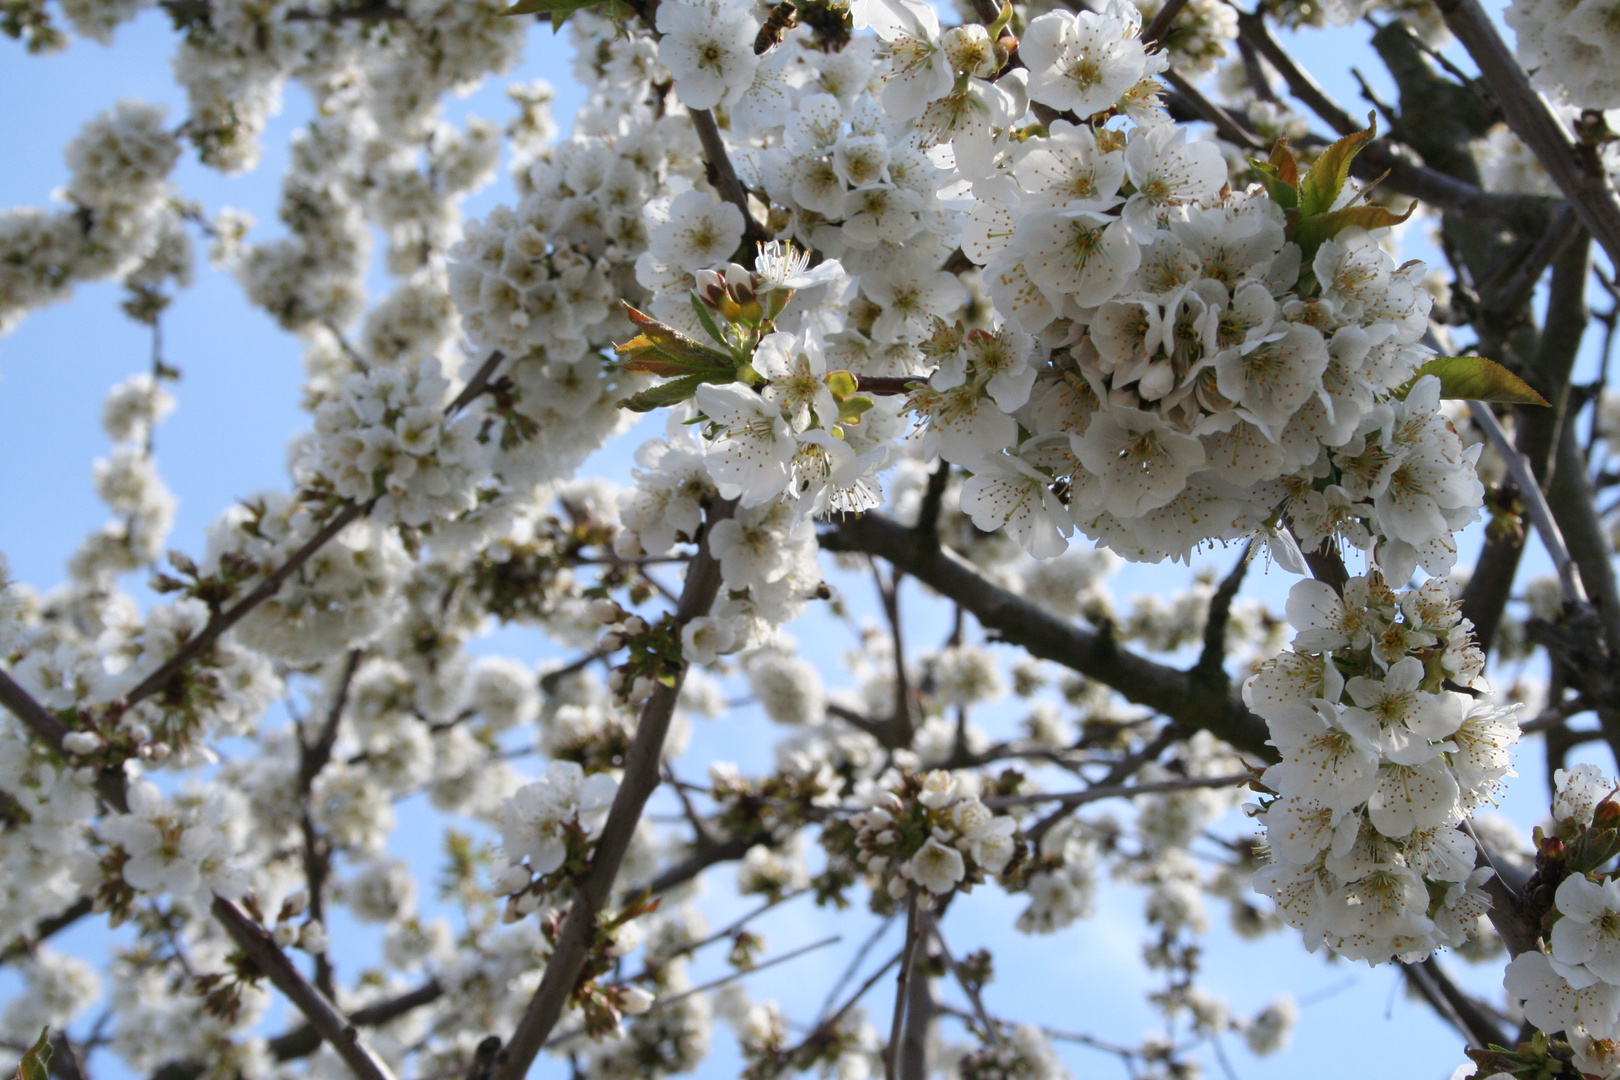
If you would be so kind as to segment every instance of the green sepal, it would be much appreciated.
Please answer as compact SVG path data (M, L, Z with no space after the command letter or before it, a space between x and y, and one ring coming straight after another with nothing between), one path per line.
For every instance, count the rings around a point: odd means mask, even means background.
M1395 392L1403 400L1417 380L1427 375L1435 375L1441 381L1441 397L1446 399L1546 406L1551 404L1520 378L1501 365L1483 356L1437 357L1418 368L1414 376Z
M858 381L854 375L846 370L838 370L827 374L824 381L836 400L842 401L854 395L858 389Z
M16 1075L17 1080L49 1080L48 1066L53 1050L49 1040L49 1028L45 1027L32 1047L24 1053L18 1065Z
M839 417L839 423L848 426L859 426L863 414L874 406L874 402L870 398L863 396L852 396L838 401Z

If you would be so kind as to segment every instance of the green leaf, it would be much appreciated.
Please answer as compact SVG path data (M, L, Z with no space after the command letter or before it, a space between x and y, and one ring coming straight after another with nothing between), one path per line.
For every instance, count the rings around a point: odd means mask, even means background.
M1282 181L1278 174L1278 170L1271 164L1257 159L1250 159L1251 166L1257 171L1269 197L1286 210L1297 208L1298 194L1295 187Z
M624 303L625 310L631 321L643 331L630 341L615 346L615 351L624 358L623 364L627 369L662 375L677 375L692 372L724 373L729 376L737 368L735 359L685 335Z
M1260 175L1270 197L1286 210L1296 209L1299 204L1299 179L1297 163L1288 147L1286 138L1280 138L1274 147L1267 161L1262 162L1257 159L1250 159L1250 163Z
M1293 238L1300 245L1302 261L1308 264L1324 241L1335 236L1346 228L1357 227L1369 230L1392 226L1406 221L1417 208L1415 200L1405 213L1398 215L1382 206L1363 204L1356 205L1302 219L1297 226Z
M721 372L702 372L684 375L653 387L618 402L619 407L636 412L648 412L658 408L669 407L692 398L698 387L705 384L724 384L736 381L731 371Z
M37 1041L23 1056L18 1066L16 1076L17 1080L48 1080L48 1065L53 1049L49 1040L49 1027L43 1029Z
M1441 398L1546 406L1550 403L1515 374L1496 362L1480 356L1437 357L1421 366L1414 375L1396 394L1404 397L1416 380L1426 375L1433 375L1441 380Z
M648 412L658 408L673 406L692 397L697 387L706 381L699 375L686 375L650 388L618 402L619 407L635 412Z
M1376 114L1370 112L1368 129L1344 137L1329 146L1313 164L1299 185L1301 213L1307 218L1328 212L1337 200L1348 177L1351 165L1356 155L1376 134Z

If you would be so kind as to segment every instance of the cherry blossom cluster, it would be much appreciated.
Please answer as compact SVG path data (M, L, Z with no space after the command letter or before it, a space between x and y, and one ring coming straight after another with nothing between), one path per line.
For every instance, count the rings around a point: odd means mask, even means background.
M499 814L502 864L492 873L495 893L511 896L507 917L512 920L531 913L564 878L555 877L560 869L574 876L586 865L619 784L609 773L587 773L573 761L554 760L540 780L517 789L502 805ZM629 941L625 952L635 946Z
M478 486L489 472L488 454L478 438L478 419L467 414L448 420L443 413L451 398L451 386L441 373L439 360L429 357L413 368L379 367L348 377L339 395L321 405L316 414L315 435L296 467L310 489L326 491L339 498L364 504L376 500L371 513L374 519L419 528L474 508Z
M1611 928L1620 916L1620 884L1605 870L1619 847L1620 808L1613 800L1617 785L1595 766L1584 764L1556 771L1551 827L1537 830L1537 869L1528 885L1540 903L1551 901L1542 925L1550 928L1537 946L1519 954L1507 967L1503 983L1510 997L1522 1004L1526 1020L1543 1034L1528 1055L1494 1055L1489 1062L1509 1075L1549 1057L1545 1036L1563 1033L1558 1056L1570 1061L1581 1075L1611 1077L1620 1072L1620 957Z
M1023 898L1018 930L1049 935L1092 915L1106 877L1141 889L1156 1009L1202 1039L1239 1031L1258 1055L1284 1045L1297 1012L1288 998L1245 1020L1195 982L1209 897L1225 901L1240 935L1299 927L1310 945L1371 962L1481 946L1487 875L1463 827L1509 773L1517 720L1484 691L1484 660L1444 578L1485 491L1429 359L1430 285L1389 232L1404 221L1345 180L1370 131L1257 161L1170 119L1160 76L1212 72L1238 30L1235 8L1209 0L1186 4L1157 43L1142 39L1158 0L1008 7L953 26L923 0L808 0L772 11L736 0L663 0L644 26L626 2L564 11L588 100L557 144L545 84L510 87L513 121L446 120L441 99L513 64L533 15L494 0L248 4L166 4L183 37L175 69L190 101L183 124L131 103L94 120L69 149L68 209L0 214L0 331L83 280L121 277L135 319L153 325L192 261L186 229L197 227L252 301L302 341L310 430L294 441L289 493L265 492L215 519L203 556L162 555L176 505L158 473L153 433L173 404L165 365L116 386L103 413L113 448L93 478L113 517L74 557L68 586L40 596L0 575L0 664L68 733L50 748L0 716L0 942L22 941L84 899L129 925L136 944L108 969L116 1053L145 1076L176 1066L257 1079L288 1070L258 1026L269 1001L206 912L213 895L234 898L345 1013L426 984L436 997L361 1036L400 1075L464 1075L482 1036L515 1028L557 947L573 884L591 865L646 703L674 700L657 807L620 839L627 851L553 1039L592 1080L697 1070L709 1053L715 1012L734 1028L752 1077L815 1067L856 1079L882 1070L881 1036L857 1006L799 1037L785 1010L736 988L690 994L684 959L710 940L729 940L738 976L767 953L752 929L709 934L693 866L731 852L738 894L838 903L863 886L875 911L933 909L990 880ZM818 555L865 525L884 530L1058 638L1249 666L1281 646L1279 621L1202 577L1180 595L1116 600L1106 586L1120 559L1184 561L1207 546L1250 541L1287 571L1361 551L1364 576L1292 589L1293 650L1260 663L1244 694L1283 760L1263 773L1265 840L1224 834L1252 758L1128 702L1102 679L993 651L990 606L908 653L898 597L921 565L824 562L876 573L891 626L865 621ZM1620 1029L1620 956L1607 955L1620 887L1582 859L1613 839L1606 783L1578 769L1562 779L1556 840L1538 838L1550 919L1546 945L1515 960L1507 982L1538 1026L1567 1032L1580 1067L1607 1076ZM295 139L273 240L231 210L205 218L170 187L183 140L215 169L247 169L289 79L311 93L315 114ZM707 789L677 778L694 718L727 715L740 697L780 728L761 776L712 762ZM978 1018L972 1044L933 1057L962 1078L1064 1076L1041 1031ZM73 1022L96 995L86 970L36 949L0 1037ZM420 811L443 816L449 919L423 906L393 838ZM843 684L823 676L784 628L820 601L855 633ZM1304 136L1305 122L1232 59L1220 81L1264 139ZM1129 817L1060 806L1020 833L1043 789L1025 768L1131 795ZM655 410L664 432L640 446L629 485L569 479L594 451ZM543 663L485 654L482 634L538 628L566 654ZM103 41L146 0L61 5L79 34ZM461 202L493 176L505 140L516 198L464 226ZM381 964L358 975L330 938L350 918L377 925ZM1568 64L1548 35L1539 77L1598 86L1603 39ZM689 617L673 586L683 566L720 575L717 600ZM1187 1075L1181 1047L1152 1039L1130 1053L1157 1075ZM1368 3L1278 4L1283 20L1355 20ZM1501 184L1543 184L1497 139ZM164 599L138 605L119 578L140 569ZM239 621L221 617L269 579L280 588ZM362 515L306 557L305 546L339 513ZM1204 663L1167 681L1225 690ZM674 873L655 910L630 889ZM326 1048L310 1074L342 1068ZM105 795L126 780L128 812Z
M1514 0L1503 12L1503 21L1516 33L1517 57L1535 86L1578 108L1600 110L1620 107L1620 75L1616 74L1615 60L1620 54L1620 41L1607 8L1596 0L1584 0L1573 4L1549 2L1545 0Z
M69 206L54 212L28 207L0 211L0 332L10 330L32 309L67 298L76 282L144 275L154 285L167 276L189 277L190 251L168 179L181 153L161 107L127 100L89 121L65 153L72 177L61 194Z
M1273 862L1256 875L1255 888L1273 899L1283 920L1304 931L1308 948L1326 946L1345 957L1377 963L1395 956L1408 961L1425 958L1438 947L1464 945L1491 902L1481 888L1493 871L1476 867L1476 842L1460 827L1511 772L1510 751L1519 734L1513 708L1469 697L1446 686L1473 687L1484 661L1441 578L1398 594L1374 575L1349 579L1341 595L1322 582L1300 581L1290 591L1288 616L1296 631L1292 649L1263 664L1244 686L1245 702L1265 719L1282 760L1265 771L1262 782L1278 795L1260 812Z
M967 889L1003 872L1021 849L1016 822L1010 817L996 814L953 773L936 769L920 776L894 774L881 779L867 800L869 808L856 813L848 822L851 834L846 838L841 830L824 834L824 845L851 844L851 856L873 891L875 904L880 896L897 901L910 897L927 906L960 889Z
M183 795L170 800L150 781L139 781L129 786L129 813L104 818L97 829L111 848L102 865L113 872L99 891L110 907L127 909L129 899L119 892L133 889L149 893L165 893L196 908L206 908L211 893L236 898L248 889L248 878L233 862L241 838L235 821L239 816L225 792L215 788L198 797Z
M299 567L277 594L246 617L235 634L247 646L299 667L315 667L341 652L373 641L398 614L399 587L411 563L396 534L366 520L351 525ZM304 544L320 526L309 506L278 492L267 492L226 512L210 526L208 553L190 590L215 601L249 591Z

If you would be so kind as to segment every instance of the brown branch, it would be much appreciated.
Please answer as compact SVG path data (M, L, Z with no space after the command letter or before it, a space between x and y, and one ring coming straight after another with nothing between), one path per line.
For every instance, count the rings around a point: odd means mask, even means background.
M916 963L916 951L921 935L921 929L916 894L912 893L907 900L907 920L905 932L905 942L900 961L900 969L897 976L896 995L889 1037L884 1056L887 1080L899 1080L900 1051L903 1028L909 1000L908 990Z
M1545 211L1547 199L1537 196L1491 193L1420 163L1407 148L1386 139L1377 139L1368 144L1351 165L1353 173L1367 181L1388 172L1387 187L1454 213L1487 217L1497 221L1512 222L1536 229L1535 219ZM1281 74L1292 95L1318 115L1337 135L1350 135L1363 129L1364 125L1336 102L1309 73L1303 70L1267 30L1263 15L1238 13L1239 41L1256 51Z
M770 842L773 838L767 830L757 833L735 837L709 845L699 845L686 858L663 871L649 882L631 891L636 892L645 891L652 896L656 896L690 880L710 867L718 864L743 858L752 847Z
M444 989L437 979L432 979L422 985L395 997L359 1008L348 1015L348 1023L357 1027L380 1026L438 1000L444 994ZM314 1027L307 1024L267 1040L267 1048L279 1062L308 1056L318 1049L322 1039Z
M1212 124L1223 138L1237 146L1253 150L1267 149L1255 135L1221 106L1211 101L1189 81L1172 68L1160 73L1160 77L1170 84L1189 105L1200 119Z
M708 167L710 181L721 198L736 207L742 215L745 226L744 245L765 235L753 216L749 205L747 192L737 175L711 110L704 109L689 111L693 126L698 136Z
M919 712L916 692L911 685L906 668L902 618L899 607L899 590L903 576L900 564L893 564L890 580L886 585L881 574L874 563L872 570L882 606L891 631L892 660L895 674L894 702L891 722L896 746L909 748L915 732L915 725Z
M1225 637L1230 620L1231 606L1244 580L1253 550L1252 541L1246 545L1235 566L1222 581L1211 599L1204 627L1201 654L1193 670L1199 677L1224 679Z
M453 416L487 390L494 373L504 359L504 352L495 349L483 362L462 390L445 409L446 416Z
M1277 759L1264 721L1249 711L1230 687L1223 692L1191 674L1120 648L1111 635L1070 624L1035 604L988 581L976 568L947 548L928 548L909 530L881 514L871 513L845 521L819 535L824 550L869 553L905 568L908 574L971 612L985 630L1039 658L1051 660L1112 687L1129 701L1155 710L1177 722L1185 731L1207 730L1246 754L1268 761Z
M1043 793L992 798L984 800L986 806L999 809L1008 807L1031 805L1046 802L1057 802L1068 808L1108 798L1127 797L1193 789L1229 787L1245 783L1253 779L1253 774L1247 772L1214 777L1195 777L1128 785L1101 785L1066 793Z
M1499 284L1490 289L1489 306L1498 313L1511 313L1528 303L1542 274L1583 231L1581 223L1572 206L1565 201L1554 210L1546 230L1540 234L1527 254L1512 263L1512 272ZM1549 328L1554 324L1548 319Z
M64 741L70 730L63 722L35 699L2 668L0 668L0 703L52 750L58 755L67 757ZM105 767L98 770L95 786L103 802L122 812L127 811L126 787L127 782L121 769Z
M1404 973L1422 997L1475 1047L1484 1048L1493 1045L1512 1045L1511 1032L1505 1032L1501 1023L1483 1003L1462 991L1432 956L1416 964L1403 964Z
M1576 146L1565 127L1534 88L1476 0L1435 0L1448 27L1466 49L1480 71L1482 81L1496 99L1509 126L1538 159L1615 266L1620 266L1620 203L1606 173L1591 149Z
M1189 0L1166 0L1163 6L1141 33L1141 40L1145 48L1162 44L1162 40L1169 31L1172 23L1185 7Z
M988 1041L999 1044L1005 1042L999 1028L990 1017L984 1005L980 988L968 977L960 963L956 960L949 947L938 922L930 912L923 912L925 931L930 933L939 946L946 963L964 993L968 998L984 1031L984 1038Z
M921 499L914 530L922 541L937 547L939 543L938 525L944 493L949 481L951 464L942 457L930 477Z
M857 392L877 396L888 396L909 395L914 389L927 384L927 379L916 376L857 376Z
M319 1034L344 1061L359 1080L395 1080L388 1066L365 1045L354 1025L336 1009L328 999L302 976L264 928L246 916L229 900L216 895L212 905L212 912L238 947L305 1017Z
M249 614L259 605L276 594L287 579L332 538L368 512L372 504L349 503L331 517L319 531L232 607L213 617L167 661L145 678L124 697L125 706L131 706L166 687L185 665L215 643L221 636Z
M605 904L648 798L659 784L659 761L686 668L683 662L672 685L659 684L642 708L635 736L625 759L623 776L588 871L580 882L541 981L511 1037L498 1056L495 1075L499 1080L522 1080L553 1029L588 958L599 912ZM705 538L689 567L674 620L680 626L708 612L721 586L719 567ZM728 502L716 505L709 514L710 524L730 516L735 504Z

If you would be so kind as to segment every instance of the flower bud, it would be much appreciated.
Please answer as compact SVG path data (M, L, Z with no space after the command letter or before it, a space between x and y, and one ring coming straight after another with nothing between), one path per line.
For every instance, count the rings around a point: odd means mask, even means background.
M605 653L615 652L622 648L624 643L624 637L620 632L611 631L602 635L599 644L600 650Z
M624 612L617 602L608 598L597 598L591 602L589 610L593 618L605 625L611 625L620 621L624 616Z
M97 733L86 731L75 731L66 735L63 740L63 747L67 752L77 755L87 755L93 753L104 745L103 741Z
M284 922L277 925L272 932L272 939L277 948L286 949L293 946L299 935L299 928L293 924Z
M629 637L638 637L647 633L649 627L646 621L638 615L631 615L624 623L624 634Z
M308 907L309 899L309 891L302 888L291 893L284 899L281 910L283 919L291 919L302 915Z
M628 986L622 988L620 998L620 1010L627 1015L638 1015L646 1013L652 1006L655 1000L654 995L638 987Z
M628 695L630 701L639 703L649 698L658 684L656 678L650 674L642 674L635 679Z
M1605 799L1594 809L1593 823L1596 828L1605 829L1611 829L1620 824L1620 805L1609 799Z
M312 919L302 925L298 937L297 946L302 950L311 954L317 954L325 951L330 944L330 940L321 921Z

